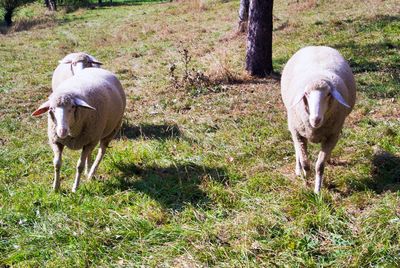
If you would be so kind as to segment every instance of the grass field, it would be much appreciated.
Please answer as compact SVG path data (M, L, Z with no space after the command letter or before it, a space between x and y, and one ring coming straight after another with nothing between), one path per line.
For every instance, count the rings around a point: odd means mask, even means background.
M21 9L17 14L15 26L0 39L0 267L207 267L400 267L400 7L397 0L341 1L274 1L274 69L279 72L291 55L303 46L314 44L334 46L348 59L356 77L358 90L356 107L347 120L340 140L333 153L333 165L328 165L321 197L316 195L294 176L294 151L287 127L285 111L280 96L279 81L250 78L244 71L246 36L236 34L238 1L194 0L169 3L151 3L77 10L70 13L45 14L44 8L36 4ZM47 143L47 119L29 116L49 96L52 72L61 58L72 51L86 51L103 62L104 67L116 73L124 86L128 99L123 128L117 140L113 141L94 181L84 181L76 194L71 192L75 167L79 152L66 150L64 154L61 193L53 193L51 187L53 172L51 150ZM184 81L185 49L191 58L187 70L191 76L205 78L194 81ZM318 146L310 146L314 162Z

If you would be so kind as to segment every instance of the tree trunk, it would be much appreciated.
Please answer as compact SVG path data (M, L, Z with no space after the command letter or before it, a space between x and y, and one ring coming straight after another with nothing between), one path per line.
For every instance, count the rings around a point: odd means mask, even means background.
M52 11L56 11L57 9L57 5L56 0L48 0L49 2L49 10Z
M45 0L45 4L48 9L48 10L52 11L56 11L57 9L57 5L56 0Z
M249 7L250 0L240 0L239 14L238 31L241 32L246 32L247 30L248 21Z
M247 41L246 69L252 76L265 77L273 73L272 58L272 42L273 20L273 0L250 0L249 23L249 29Z
M12 16L14 9L6 9L5 12L4 17L4 21L5 21L7 26L10 27L12 24Z

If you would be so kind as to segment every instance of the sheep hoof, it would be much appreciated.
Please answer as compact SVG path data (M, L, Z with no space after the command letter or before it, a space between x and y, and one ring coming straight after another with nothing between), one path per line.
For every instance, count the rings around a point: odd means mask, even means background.
M320 193L320 187L315 187L314 189L314 193L317 195L321 194Z

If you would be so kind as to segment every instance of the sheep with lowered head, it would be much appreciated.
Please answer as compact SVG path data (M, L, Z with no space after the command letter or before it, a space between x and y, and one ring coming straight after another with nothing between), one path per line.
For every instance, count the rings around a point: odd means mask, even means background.
M103 69L97 68L87 68L61 83L52 93L46 102L41 105L37 110L32 113L33 116L38 116L48 111L48 134L49 142L54 153L54 160L55 176L53 186L54 190L58 190L60 185L60 173L62 153L65 146L71 149L76 150L83 149L77 164L75 180L72 190L74 192L77 190L83 170L86 165L86 170L89 180L93 175L103 157L110 142L121 126L122 119L126 104L126 98L121 84L114 74ZM91 163L91 152L100 141L99 151L96 158L88 173L89 166Z
M74 53L67 54L62 60L60 60L58 65L53 73L52 80L52 89L55 90L59 84L85 68L93 67L98 68L103 64L96 59L96 58L86 53L82 52L78 52Z
M292 136L296 155L296 175L308 178L310 174L310 166L307 154L307 142L321 143L321 147L315 167L315 194L320 192L325 164L330 158L331 153L337 142L346 117L354 107L356 98L356 87L354 77L348 64L338 51L332 48L324 46L310 46L301 49L290 58L284 68L281 79L281 93L284 104L287 110L288 126Z

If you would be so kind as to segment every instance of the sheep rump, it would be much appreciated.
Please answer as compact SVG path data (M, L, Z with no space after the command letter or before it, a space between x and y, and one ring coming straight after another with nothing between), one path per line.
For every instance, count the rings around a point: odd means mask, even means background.
M77 52L75 53L71 53L67 55L61 60L60 60L58 65L53 73L52 78L52 89L54 90L65 80L71 77L75 74L82 69L92 67L96 68L100 68L102 64L94 57L86 53L82 52ZM77 68L73 66L80 62L81 66Z

